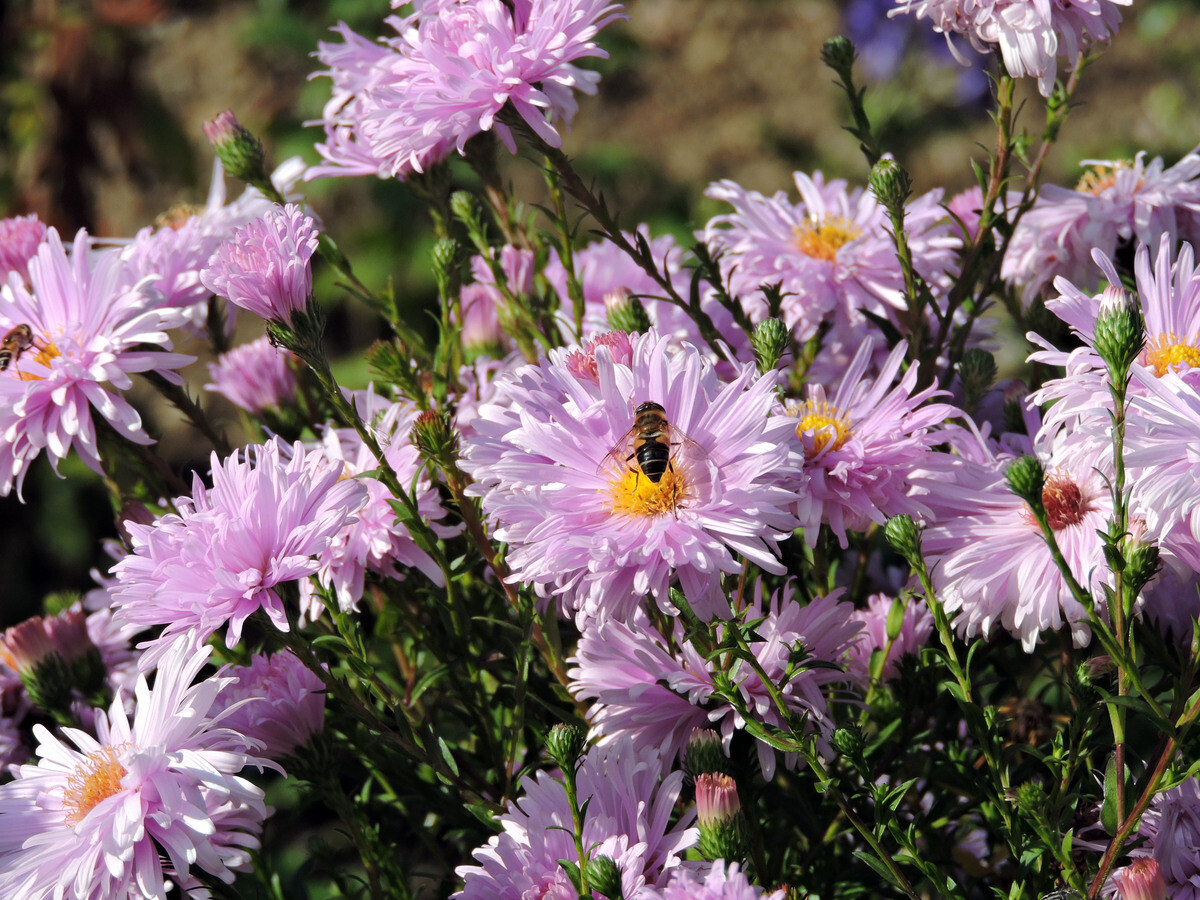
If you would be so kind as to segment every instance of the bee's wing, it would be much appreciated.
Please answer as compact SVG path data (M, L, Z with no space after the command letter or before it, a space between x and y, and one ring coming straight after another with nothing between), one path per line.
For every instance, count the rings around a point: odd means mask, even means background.
M629 468L628 458L633 452L634 437L637 427L635 423L621 437L608 452L598 465L596 470L598 475L605 472L616 473L622 473Z
M708 459L708 453L701 445L689 436L680 428L672 424L668 423L667 429L671 446L671 459L685 459L701 461Z

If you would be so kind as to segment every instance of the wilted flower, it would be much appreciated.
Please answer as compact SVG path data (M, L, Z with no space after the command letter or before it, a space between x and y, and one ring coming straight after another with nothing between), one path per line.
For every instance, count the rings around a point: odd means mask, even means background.
M163 654L152 690L143 676L136 686L136 710L131 723L118 696L107 715L98 710L95 717L96 737L77 729L62 729L68 744L37 724L38 763L18 767L15 780L0 787L0 895L27 898L82 898L149 897L165 900L167 879L184 878L193 866L227 883L234 882L233 870L247 870L266 811L261 790L237 775L244 767L265 762L249 754L244 737L220 726L210 713L216 696L229 680L219 675L192 685L210 652L208 648L196 650L183 638Z

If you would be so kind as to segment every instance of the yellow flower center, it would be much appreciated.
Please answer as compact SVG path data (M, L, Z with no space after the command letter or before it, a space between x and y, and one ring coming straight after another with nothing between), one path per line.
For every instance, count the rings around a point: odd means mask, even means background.
M1145 364L1154 370L1156 375L1161 377L1174 366L1181 363L1188 368L1200 368L1200 347L1172 334L1168 334L1152 339L1145 350Z
M44 343L38 339L21 354L20 360L33 359L42 366L48 368L52 359L62 356L55 343ZM42 380L43 376L31 373L19 368L19 362L13 367L17 369L18 376L22 381Z
M64 792L63 804L66 812L66 823L70 826L77 825L97 804L121 791L121 780L128 772L116 757L121 748L106 746L88 756L69 777Z
M863 232L853 222L842 216L831 215L821 218L810 219L807 223L794 226L793 233L797 248L806 255L827 261L834 261L839 248L860 236Z
M656 483L639 470L626 470L611 481L608 488L610 510L615 513L633 516L659 516L665 513L675 514L679 503L687 496L689 488L688 480L678 467L671 466Z
M1085 171L1077 183L1076 190L1083 193L1088 193L1097 196L1114 185L1118 173L1131 168L1134 163L1130 160L1119 160L1110 165L1096 165ZM1141 188L1145 182L1140 178L1135 188Z
M792 412L798 419L796 432L802 439L806 433L812 435L812 449L806 448L806 456L813 459L827 450L836 450L841 448L852 434L852 424L848 415L825 401L807 400Z
M157 228L170 228L177 231L192 218L203 213L205 208L196 204L180 203L159 214L155 219L154 223Z

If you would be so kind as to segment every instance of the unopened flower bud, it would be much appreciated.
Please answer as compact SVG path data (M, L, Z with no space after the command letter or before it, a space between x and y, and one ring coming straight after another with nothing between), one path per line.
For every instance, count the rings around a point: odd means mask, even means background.
M786 326L779 318L767 318L758 323L750 339L755 355L759 372L763 374L775 370L788 347L790 334Z
M546 750L553 761L564 771L573 772L577 762L584 750L586 743L583 731L575 726L560 723L555 725L551 730L546 739Z
M474 195L467 191L460 190L453 193L450 198L450 209L453 216L464 225L473 242L477 244L482 240L486 243L483 232L482 212L478 200Z
M1133 860L1130 865L1116 870L1112 873L1111 880L1116 889L1116 897L1120 900L1166 900L1169 895L1159 862L1153 857L1141 857Z
M1130 537L1125 541L1124 552L1125 565L1124 574L1132 592L1136 594L1157 575L1161 567L1159 548L1156 544Z
M975 409L993 385L997 376L998 369L992 354L980 348L971 348L965 352L959 366L959 373L965 397L965 405L968 410Z
M1045 474L1042 464L1033 456L1024 456L1012 462L1005 471L1005 477L1010 487L1015 494L1029 504L1036 514L1044 509L1042 494L1045 482Z
M921 559L921 553L920 530L912 518L904 513L893 517L886 523L884 531L885 537L893 548L897 550L911 566L919 566Z
M1030 781L1022 784L1015 790L1015 799L1018 807L1036 814L1043 810L1047 801L1046 792L1040 783Z
M907 605L907 599L903 596L898 596L891 602L885 624L885 632L888 640L894 642L899 638L904 624Z
M587 862L588 886L596 892L611 900L623 900L623 888L621 878L621 872L612 858L608 856L598 856Z
M604 299L608 323L613 330L631 333L645 333L652 325L643 303L626 289L620 288L606 295Z
M684 772L694 780L702 774L730 774L730 761L725 755L719 734L709 729L696 728L690 736L684 759Z
M700 832L698 850L707 859L741 860L746 856L746 831L735 782L730 776L721 774L701 774L696 779L697 824Z
M840 754L854 760L859 760L863 750L863 738L861 729L853 725L848 727L839 727L834 730L831 740L832 747Z
M458 436L444 411L435 409L421 412L417 416L410 432L410 440L424 459L431 460L441 469L454 464L458 451Z
M263 192L269 195L275 193L265 169L265 153L261 141L241 125L231 110L225 110L202 126L205 135L213 145L215 153L227 173L253 186L263 189L264 185L270 189Z
M1107 285L1100 298L1100 307L1094 330L1095 345L1097 352L1108 366L1114 383L1124 383L1129 367L1141 352L1145 342L1145 324L1140 304L1135 296L1116 285Z
M822 63L839 75L844 82L849 83L851 70L856 57L855 45L847 38L839 35L827 39L822 46L820 55Z
M460 256L460 245L452 238L440 238L435 243L431 252L432 271L440 294L444 297L450 296L454 289Z
M74 682L68 663L56 649L41 617L35 616L5 630L0 636L0 660L19 676L29 698L40 709L56 714L69 710Z
M868 181L872 191L878 200L893 217L901 215L905 204L911 193L911 179L907 172L894 158L882 158L875 163L870 173Z

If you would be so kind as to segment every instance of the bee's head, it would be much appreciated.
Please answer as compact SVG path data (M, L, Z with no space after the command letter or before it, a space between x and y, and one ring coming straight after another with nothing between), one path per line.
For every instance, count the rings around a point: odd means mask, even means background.
M665 410L663 406L658 403L651 401L645 401L635 408L635 415L640 415L647 412L652 411L665 414Z

